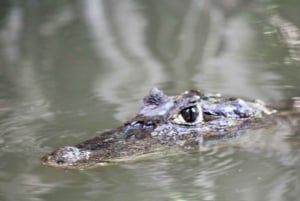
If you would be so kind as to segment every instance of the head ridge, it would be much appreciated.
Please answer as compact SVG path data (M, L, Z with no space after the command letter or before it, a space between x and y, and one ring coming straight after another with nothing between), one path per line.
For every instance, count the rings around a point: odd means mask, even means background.
M168 100L168 97L162 92L164 91L158 90L160 89L154 87L154 88L151 89L148 96L144 97L143 102L145 106L151 105L155 105L156 106L160 105L164 103Z

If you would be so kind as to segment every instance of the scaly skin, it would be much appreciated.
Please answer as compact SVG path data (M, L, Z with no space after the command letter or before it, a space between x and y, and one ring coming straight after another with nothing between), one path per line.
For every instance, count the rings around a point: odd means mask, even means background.
M262 101L247 101L236 98L226 98L216 94L204 94L199 91L193 90L185 92L177 96L167 96L160 90L153 88L148 96L145 97L143 105L136 116L117 129L105 132L96 137L74 146L68 146L60 148L42 158L42 163L45 165L62 168L76 168L80 169L88 167L92 167L120 161L125 161L134 159L155 153L175 152L182 151L196 151L205 143L231 137L238 135L239 131L248 128L255 128L268 126L271 121L266 121L267 117L276 111L265 106Z

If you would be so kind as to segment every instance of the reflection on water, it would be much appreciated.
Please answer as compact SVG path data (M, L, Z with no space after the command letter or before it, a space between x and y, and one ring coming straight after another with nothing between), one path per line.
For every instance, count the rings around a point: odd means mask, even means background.
M290 63L294 61L298 62L300 59L300 51L299 47L300 43L300 31L298 27L293 24L293 23L288 21L276 14L274 14L271 18L270 20L273 26L274 31L277 31L280 36L281 41L282 39L282 44L286 45L288 48L289 57L285 58L286 63Z
M108 65L110 69L106 72L105 77L101 74L95 83L94 92L106 101L118 104L122 102L122 97L129 93L138 98L144 94L144 86L155 86L161 80L165 80L165 75L163 71L162 66L150 53L146 46L145 31L146 23L141 15L137 12L132 12L138 6L132 1L123 1L110 5L112 2L105 2L108 4L106 8L103 1L93 0L84 2L84 12L87 24L93 39L95 48L100 57L104 59L104 66ZM122 103L123 111L132 108L131 104Z
M89 138L106 129L116 127L133 115L140 105L141 99L153 86L157 86L172 94L193 88L250 98L260 98L271 104L281 105L283 100L291 102L291 98L300 96L299 84L300 64L300 35L298 2L228 0L216 1L204 0L172 1L116 0L62 1L38 1L26 0L21 2L4 0L0 8L0 200L96 200L100 198L107 200L298 200L300 189L299 160L300 136L299 115L290 115L279 119L277 127L255 131L249 131L242 137L212 148L203 153L153 159L83 171L63 171L40 166L39 159L43 154L59 146L75 144ZM294 104L297 108L297 97Z

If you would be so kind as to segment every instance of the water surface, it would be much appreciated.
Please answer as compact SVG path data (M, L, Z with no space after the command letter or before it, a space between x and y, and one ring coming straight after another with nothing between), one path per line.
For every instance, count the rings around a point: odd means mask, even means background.
M41 166L40 157L58 147L66 145L73 145L90 138L109 128L114 128L134 115L140 106L142 99L154 85L172 95L194 88L250 99L257 98L277 107L282 107L291 103L292 97L300 97L300 5L300 1L260 0L251 1L243 0L171 0L156 0L152 1L140 0L38 1L32 0L16 1L2 0L0 7L0 184L0 200L162 200L179 201L202 200L279 200L300 200L299 116L280 118L276 127L247 132L243 137L229 142L223 146L217 146L203 153L145 160L81 171L67 171Z

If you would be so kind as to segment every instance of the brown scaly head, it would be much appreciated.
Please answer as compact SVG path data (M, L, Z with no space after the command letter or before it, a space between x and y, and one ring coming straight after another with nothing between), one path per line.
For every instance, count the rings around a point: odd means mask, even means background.
M139 158L151 154L161 154L182 151L194 151L208 141L222 139L235 136L238 131L243 128L252 127L249 125L258 125L258 122L265 117L276 111L266 107L262 101L247 101L236 98L225 98L217 94L204 94L195 90L191 90L183 93L177 96L168 96L156 88L153 88L148 96L143 99L143 104L140 110L135 117L118 128L103 133L96 137L76 145L59 148L51 153L46 155L42 159L42 163L45 165L62 168L76 168L80 169L88 167L103 165L120 161L125 161Z

